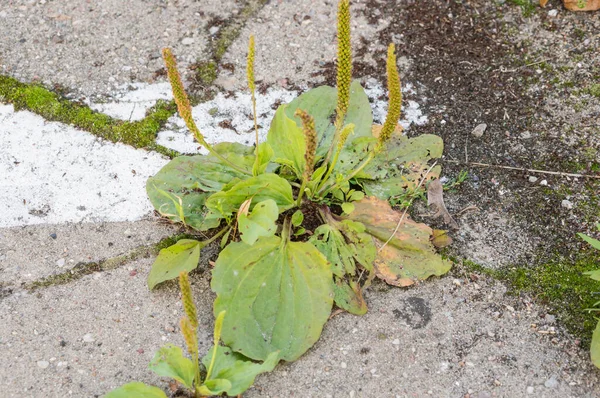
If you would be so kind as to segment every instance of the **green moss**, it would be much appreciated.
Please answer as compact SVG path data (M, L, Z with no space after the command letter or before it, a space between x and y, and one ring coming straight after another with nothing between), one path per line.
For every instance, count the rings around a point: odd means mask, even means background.
M540 3L536 3L531 0L508 0L508 3L510 3L521 7L523 16L528 17L532 15L537 9Z
M596 251L585 248L573 259L557 256L552 260L533 267L520 267L509 268L498 272L498 277L509 282L512 294L528 293L532 295L541 303L547 305L573 335L578 336L584 343L588 345L597 322L592 314L584 310L593 306L600 298L600 282L591 279L583 274L584 272L600 268L600 260Z
M154 143L156 136L160 129L175 112L176 108L173 102L159 101L154 107L149 110L145 119L133 122L122 121L94 111L85 105L70 101L39 85L22 83L13 78L0 75L0 96L5 101L13 104L16 110L28 110L41 116L47 120L60 122L72 125L109 141L125 143L134 147L152 149L172 157L177 153Z
M97 262L79 263L66 272L50 276L33 282L27 285L26 289L33 291L37 289L52 286L65 284L80 279L85 276L93 273L111 270L118 268L130 262L140 258L146 258L153 255L157 255L159 251L174 244L181 239L193 239L194 237L188 234L179 234L163 239L154 245L146 246L140 246L125 254Z
M585 89L586 93L593 96L597 98L600 98L600 83L595 83L597 84L592 84L592 85Z

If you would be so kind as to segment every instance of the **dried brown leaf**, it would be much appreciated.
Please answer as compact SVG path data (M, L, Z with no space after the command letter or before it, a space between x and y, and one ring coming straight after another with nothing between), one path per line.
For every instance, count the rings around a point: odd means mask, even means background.
M568 10L575 11L591 11L600 9L600 0L563 0L564 5Z
M433 207L435 212L432 217L442 217L445 223L454 229L458 229L459 227L448 211L445 205L443 197L443 187L440 180L438 179L429 183L427 195L428 199L428 205Z

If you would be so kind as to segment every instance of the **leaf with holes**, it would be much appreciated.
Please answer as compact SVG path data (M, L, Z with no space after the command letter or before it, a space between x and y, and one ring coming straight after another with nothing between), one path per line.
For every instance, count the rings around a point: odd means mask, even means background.
M437 253L430 239L433 233L432 229L424 224L415 222L405 215L403 219L401 214L393 210L387 201L378 199L374 197L368 197L358 202L354 202L355 210L347 218L364 224L367 233L371 234L378 249L377 257L374 263L376 275L391 285L402 286L408 286L432 276L440 276L448 272L451 267L451 262L445 260ZM402 222L398 225L402 217Z
M222 330L222 341L235 351L254 360L266 360L272 352L280 350L280 359L292 361L298 358L318 340L323 326L329 317L333 301L331 268L325 257L310 243L292 242L278 237L260 238L252 247L243 242L232 243L221 252L214 266L211 287L217 295L214 305L214 314L227 311Z

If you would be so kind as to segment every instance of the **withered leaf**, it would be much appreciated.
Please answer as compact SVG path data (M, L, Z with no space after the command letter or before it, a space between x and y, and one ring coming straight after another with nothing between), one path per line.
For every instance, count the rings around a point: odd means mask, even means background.
M442 217L445 223L454 229L460 228L456 222L448 212L444 202L443 195L443 187L440 180L436 178L436 180L430 182L428 186L428 190L427 194L428 200L428 205L433 207L435 213L431 216L435 218Z

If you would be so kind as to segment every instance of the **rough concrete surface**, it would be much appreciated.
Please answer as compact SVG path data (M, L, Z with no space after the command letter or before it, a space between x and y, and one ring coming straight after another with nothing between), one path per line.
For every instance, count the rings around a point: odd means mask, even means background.
M53 1L5 0L0 9L0 71L25 81L37 80L49 85L57 84L84 96L106 95L122 84L154 81L154 72L163 67L160 51L163 47L170 46L178 56L182 71L202 57L211 35L209 26L212 22L224 20L240 12L240 2L231 0L183 0L175 1L113 0L93 1L69 0Z
M24 226L0 229L0 284L16 286L67 271L80 263L95 262L124 254L140 246L149 246L174 233L177 229L167 224L159 224L156 219L152 219L134 222L103 223L78 223Z
M418 110L422 119L407 131L410 136L426 133L439 134L444 140L443 174L451 180L465 169L468 180L445 194L446 205L462 227L450 233L455 242L446 253L459 260L450 275L407 289L392 288L377 282L365 293L370 312L361 317L338 313L330 320L317 344L295 363L279 365L272 374L262 375L244 397L455 397L459 398L520 397L600 397L599 371L590 364L584 335L573 336L556 310L571 303L545 301L535 294L512 295L513 288L469 268L468 262L499 270L510 268L544 270L544 260L556 255L574 259L582 249L575 232L590 231L600 216L595 198L600 187L592 178L474 166L471 162L591 175L598 172L600 88L593 89L598 78L600 13L566 13L558 0L550 0L548 9L527 13L513 2L422 0L353 0L354 75L368 86L378 119L385 115L385 50L389 42L396 42L404 92L403 111ZM105 210L92 224L68 224L71 213L62 211L52 223L29 227L25 217L9 228L0 228L0 287L13 286L7 294L0 294L0 392L6 397L94 397L136 379L169 390L168 380L155 377L146 367L156 349L166 342L182 345L178 324L182 312L176 285L170 282L149 293L145 281L153 258L137 259L116 269L88 275L67 284L40 288L32 293L17 286L66 270L79 262L106 259L141 245L153 244L173 230L153 219L135 222L109 223L111 198L97 198ZM124 85L165 81L158 52L164 45L174 48L187 83L191 83L187 66L204 58L207 44L245 2L204 0L62 1L7 1L0 9L0 61L0 72L27 81L66 86L70 92L89 97L95 108L126 119L152 103L123 92ZM335 1L271 0L248 22L220 62L213 101L198 105L207 119L203 128L227 128L232 136L249 129L246 99L245 59L248 35L256 35L256 71L259 94L335 83ZM201 351L211 344L213 294L209 291L209 271L191 275L201 320ZM178 145L177 150L192 151L196 144L177 135L176 116L158 138ZM21 145L0 146L0 161L16 169ZM118 173L131 173L127 155L100 162ZM412 217L436 225L425 205L415 205ZM63 151L73 140L55 138L52 148ZM143 186L126 186L137 197L144 197ZM471 134L481 122L489 126L481 136ZM89 150L84 159L96 163L99 154ZM8 198L36 191L16 188ZM593 296L593 291L574 291L577 297ZM210 253L203 257L201 269L207 269ZM555 285L568 285L569 280L557 279ZM50 128L72 129L55 123ZM65 161L78 165L76 156ZM35 129L45 131L41 121Z

